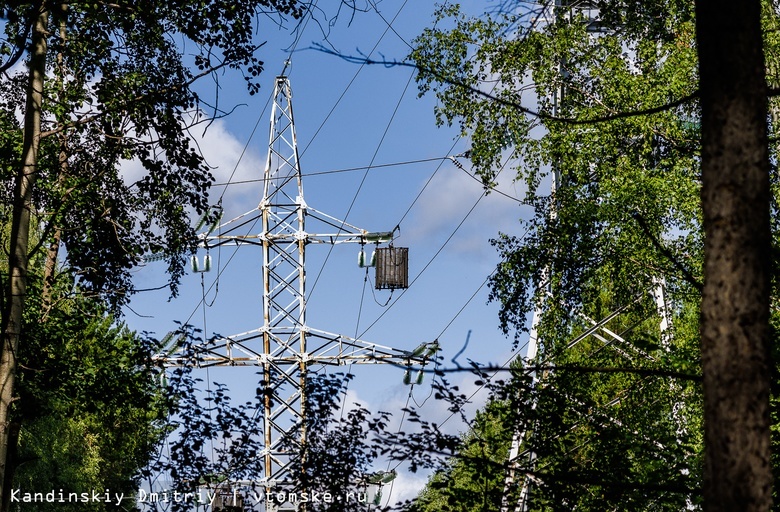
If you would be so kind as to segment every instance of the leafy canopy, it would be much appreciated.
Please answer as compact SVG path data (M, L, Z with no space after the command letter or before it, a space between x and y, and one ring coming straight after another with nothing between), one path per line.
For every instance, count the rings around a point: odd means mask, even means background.
M543 367L534 384L500 390L517 402L503 425L510 431L526 433L516 467L515 494L524 482L532 484L531 510L586 508L679 509L696 502L701 474L701 415L696 322L702 279L698 106L693 99L698 86L692 2L662 2L641 6L613 0L553 7L506 1L498 11L475 17L450 4L439 10L436 24L419 37L411 58L419 70L420 91L438 95L437 122L456 125L471 142L470 157L475 171L490 188L502 161L509 159L517 179L527 185L526 203L534 208L532 218L519 221L528 229L523 237L500 235L493 242L503 259L491 281L491 299L500 302L500 327L519 343L533 311L540 355L532 363ZM651 292L664 286L669 325L661 331L661 312Z
M148 2L121 0L114 2L0 2L5 37L0 43L4 57L0 67L5 72L0 79L0 115L13 126L16 113L27 109L27 72L17 70L31 43L33 27L41 12L47 11L46 83L44 87L43 119L33 207L51 234L58 231L67 250L66 257L84 291L103 294L115 305L122 304L133 289L129 272L144 254L162 253L166 256L173 287L183 271L182 254L191 250L196 240L188 219L193 212L204 213L208 205L207 192L212 180L210 170L187 131L201 120L205 108L220 116L219 106L205 103L192 86L203 77L218 79L220 69L233 69L244 75L250 94L259 90L255 79L264 67L257 50L263 45L263 21L274 23L304 15L306 5L295 0L255 0L247 2L177 0ZM0 142L7 163L20 161L21 130L4 132ZM2 194L9 205L12 198L16 163L4 168ZM127 172L127 161L136 161L144 171L138 175Z
M87 493L97 489L109 489L129 496L137 491L140 471L146 466L167 430L165 418L171 403L160 387L159 370L151 365L153 345L114 320L101 301L71 295L74 286L73 277L64 271L54 293L54 307L48 308L42 318L41 296L43 257L35 257L32 261L30 284L33 291L27 307L19 357L24 363L17 372L17 396L11 422L19 431L9 462L13 470L13 488L25 493L61 489L65 492ZM14 504L20 510L101 510L101 504L65 503Z

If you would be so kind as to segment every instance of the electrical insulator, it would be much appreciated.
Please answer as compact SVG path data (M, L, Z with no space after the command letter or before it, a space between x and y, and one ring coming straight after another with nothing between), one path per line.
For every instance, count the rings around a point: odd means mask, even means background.
M212 206L205 212L201 216L196 225L194 229L196 232L201 230L205 225L210 216L213 218L213 222L209 225L206 234L213 232L218 226L223 214L223 209L219 206Z
M197 255L192 255L190 259L191 267L193 273L210 272L212 264L212 260L210 254L206 254L204 258L203 267L201 268L199 260Z

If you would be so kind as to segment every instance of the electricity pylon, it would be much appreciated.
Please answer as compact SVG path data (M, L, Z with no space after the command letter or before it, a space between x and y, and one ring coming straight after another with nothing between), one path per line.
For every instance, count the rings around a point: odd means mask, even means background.
M608 328L608 324L630 310L632 306L649 295L653 298L659 318L660 338L659 345L668 351L671 322L671 315L666 299L664 280L655 278L653 289L638 294L634 302L620 306L599 319L593 319L581 313L579 315L587 327L584 331L566 342L566 349L570 350L587 338L594 338L605 346L611 346L624 355L629 351L635 351L641 358L650 356L633 346L621 336ZM533 426L514 430L508 457L500 512L527 512L530 502L532 486L541 482L533 473L537 460L536 454L530 446L534 432ZM576 10L583 14L587 32L593 33L605 32L599 19L597 5L591 0L556 0L548 7L552 12L547 19L554 19L556 10L567 9L570 13ZM537 329L544 313L541 306L536 306L532 317L524 366L544 365L552 362L544 353L544 346L540 347ZM554 199L557 188L566 185L562 180L560 167L553 164L551 188L552 203L548 214L552 220L557 216ZM560 84L554 90L552 96L552 117L558 117L566 93L564 85ZM545 377L530 368L526 372L531 378L530 387L535 389ZM539 286L547 287L551 269L545 268ZM521 490L513 503L510 497L513 487ZM559 62L559 74L564 76L563 62ZM532 409L536 409L537 403L535 398L531 404ZM530 468L526 473L521 474L521 467ZM613 423L623 426L618 420L612 419ZM548 16L546 11L541 16Z
M437 342L423 344L412 352L392 348L313 328L307 324L305 253L309 244L383 243L392 242L393 232L367 232L316 210L305 203L293 113L290 81L285 75L276 78L262 200L257 208L219 226L212 226L200 234L200 246L208 250L217 246L244 244L260 246L263 256L263 322L260 328L232 336L215 338L195 349L195 362L199 367L218 366L258 366L262 368L264 392L263 417L264 447L262 454L265 476L254 483L269 490L292 483L291 466L305 447L306 385L307 373L313 365L331 365L393 363L409 367L428 363L437 351ZM174 348L158 358L168 367L192 364L192 357ZM282 442L297 436L298 449L285 448ZM261 232L257 235L241 231L261 223ZM306 221L316 223L316 232L307 232ZM279 505L267 500L266 510L274 510Z

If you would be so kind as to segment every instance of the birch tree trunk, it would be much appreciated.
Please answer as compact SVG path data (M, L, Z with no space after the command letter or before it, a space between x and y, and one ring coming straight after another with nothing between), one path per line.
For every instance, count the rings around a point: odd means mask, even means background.
M14 195L9 258L9 276L3 309L2 328L3 344L0 356L0 482L4 482L7 468L11 422L10 412L14 396L14 388L17 364L16 356L21 330L27 283L28 249L32 202L32 192L36 177L39 144L40 140L44 80L46 68L48 12L43 1L33 27L26 108L24 115L24 140L20 171L16 178ZM5 496L0 496L0 503L7 503Z
M42 290L42 305L40 315L40 322L45 321L53 306L53 292L56 276L60 247L62 239L62 231L58 222L55 218L51 227L51 235L47 250L43 273ZM59 143L57 189L64 203L67 195L62 188L68 172L68 163L69 151L67 130L63 130L58 136ZM57 85L60 104L67 104L67 95L65 79L66 72L64 55L61 50L57 55L55 61L57 72ZM63 44L67 38L67 18L68 4L60 4L59 37ZM56 120L60 127L64 125L66 121L65 115Z

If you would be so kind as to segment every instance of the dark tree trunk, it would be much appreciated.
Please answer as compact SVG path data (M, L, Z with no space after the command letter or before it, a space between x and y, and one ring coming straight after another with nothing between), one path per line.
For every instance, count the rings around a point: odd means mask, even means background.
M765 511L770 510L773 478L770 463L770 434L769 403L771 358L770 353L769 305L770 289L770 201L766 86L760 16L760 0L736 3L723 0L696 0L696 8L702 114L702 198L705 239L705 280L701 310L702 359L704 383L705 450L704 505L707 511Z
M13 482L15 470L18 463L18 445L21 426L19 422L11 422L9 430L9 446L6 458L6 466L4 475L2 497L2 511L11 511L11 495L13 488Z
M53 292L55 284L60 245L62 240L62 231L55 217L51 228L52 232L47 251L44 269L42 288L42 310L40 314L40 321L44 322L48 316L53 306ZM58 167L59 173L57 181L58 192L64 202L67 195L63 190L65 179L68 173L68 160L69 152L67 131L63 130L59 135L59 143L60 151L58 157ZM59 96L58 100L62 105L67 103L67 95L65 81L66 72L64 55L61 50L56 57L56 62ZM67 39L67 22L68 4L60 4L59 37L63 44ZM57 120L60 127L66 123L66 116Z

